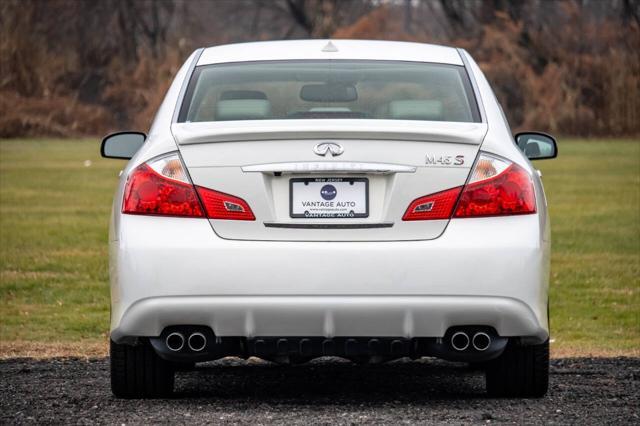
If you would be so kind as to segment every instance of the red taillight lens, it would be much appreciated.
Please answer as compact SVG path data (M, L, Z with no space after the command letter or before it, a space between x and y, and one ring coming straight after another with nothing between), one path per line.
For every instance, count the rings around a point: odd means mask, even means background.
M122 212L130 214L156 215L190 217L204 217L203 210L194 188L191 184L178 181L159 174L147 164L142 164L132 172L126 184Z
M196 186L197 191L204 205L208 218L217 219L244 220L252 221L256 219L249 206L243 199L227 194L198 186Z
M418 220L447 219L451 217L454 207L458 204L452 217L459 218L507 215L532 214L536 212L535 194L532 181L527 171L521 167L504 159L488 154L482 153L475 165L469 181L464 188L458 187L419 198L412 202L403 217L404 221Z
M174 153L150 161L137 167L130 175L125 189L122 212L130 214L155 215L240 220L256 220L247 202L237 197L202 187L195 187L191 182L178 154Z
M450 218L462 187L458 187L419 198L413 201L409 206L403 217L403 221L425 220L448 219Z
M516 164L510 164L504 171L487 179L467 184L460 198L454 217L459 218L488 216L509 215L530 214L536 212L535 195L533 185L528 172Z

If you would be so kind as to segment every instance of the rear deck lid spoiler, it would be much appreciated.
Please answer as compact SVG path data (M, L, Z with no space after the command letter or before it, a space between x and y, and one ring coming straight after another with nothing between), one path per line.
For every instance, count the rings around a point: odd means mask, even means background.
M335 120L312 119L314 120L271 120L177 123L172 123L172 131L179 145L185 145L206 143L267 140L333 139L384 140L431 141L481 145L487 130L487 123L468 123L428 121L340 119Z

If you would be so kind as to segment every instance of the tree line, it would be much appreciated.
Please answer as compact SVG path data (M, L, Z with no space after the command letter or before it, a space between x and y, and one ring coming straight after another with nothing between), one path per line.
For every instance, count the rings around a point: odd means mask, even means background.
M557 0L216 0L5 0L0 3L0 137L100 135L108 131L125 128L147 129L154 113L179 66L195 48L233 42L311 38L352 38L402 40L452 45L465 48L474 56L491 82L514 130L527 128L579 136L640 136L640 0Z

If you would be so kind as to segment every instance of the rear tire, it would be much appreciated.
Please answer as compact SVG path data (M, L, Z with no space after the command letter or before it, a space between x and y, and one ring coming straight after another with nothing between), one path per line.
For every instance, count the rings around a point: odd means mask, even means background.
M545 395L548 389L549 367L549 344L548 340L541 345L521 346L514 342L510 342L501 356L487 363L486 373L486 386L488 395L496 397L541 397Z
M111 386L114 396L121 398L160 398L170 396L173 390L174 382L174 369L172 365L158 356L150 345L148 341L144 340L135 345L118 344L110 341Z

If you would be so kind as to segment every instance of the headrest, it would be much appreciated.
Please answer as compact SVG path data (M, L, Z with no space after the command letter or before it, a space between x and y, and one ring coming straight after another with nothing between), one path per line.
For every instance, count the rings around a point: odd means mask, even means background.
M216 121L241 120L251 120L264 119L269 117L271 110L271 103L265 99L232 99L228 100L221 100L216 103Z
M441 101L433 100L400 100L398 101L391 101L389 104L389 114L394 119L419 120L442 120L443 112L443 104Z

